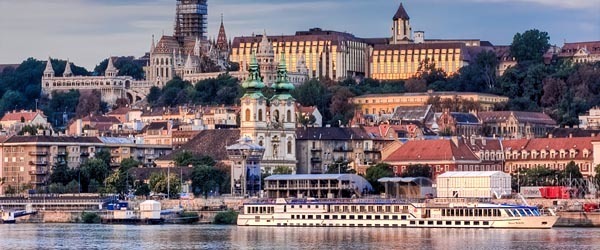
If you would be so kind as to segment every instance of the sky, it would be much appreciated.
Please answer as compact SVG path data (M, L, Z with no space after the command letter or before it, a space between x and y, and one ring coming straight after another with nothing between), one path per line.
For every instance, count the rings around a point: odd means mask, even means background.
M228 38L261 34L265 29L269 35L293 34L297 31L317 27L329 30L343 31L365 38L390 36L392 19L401 1L408 13L413 30L424 30L426 39L479 39L489 41L496 45L509 45L515 33L535 28L549 33L552 44L560 46L565 42L590 41L600 41L600 0L372 0L209 0L208 37L217 37L221 14L223 14ZM101 61L109 56L141 56L149 50L152 36L172 35L176 0L0 0L0 64L18 63L30 57L45 60L49 57L65 59L91 70Z

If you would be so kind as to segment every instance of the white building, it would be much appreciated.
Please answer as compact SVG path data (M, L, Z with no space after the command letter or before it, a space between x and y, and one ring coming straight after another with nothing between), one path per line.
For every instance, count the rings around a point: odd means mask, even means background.
M600 107L595 107L590 109L587 115L583 115L579 116L579 127L583 129L600 129Z
M474 198L498 198L503 195L511 195L511 177L509 174L499 171L455 171L443 173L437 177L437 197Z

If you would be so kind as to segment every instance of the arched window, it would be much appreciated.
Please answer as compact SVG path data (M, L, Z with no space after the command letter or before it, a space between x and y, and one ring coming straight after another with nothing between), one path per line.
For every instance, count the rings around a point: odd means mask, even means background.
M263 114L262 109L259 109L258 116L258 121L263 121Z
M272 121L273 120L275 122L279 122L280 117L279 110L275 110L273 113Z
M287 143L287 154L292 154L292 143L293 142L289 141Z
M246 109L245 114L245 121L248 121L246 122L250 121L250 110L248 109Z
M286 117L286 121L288 122L292 122L292 118L291 111L289 110L287 110Z

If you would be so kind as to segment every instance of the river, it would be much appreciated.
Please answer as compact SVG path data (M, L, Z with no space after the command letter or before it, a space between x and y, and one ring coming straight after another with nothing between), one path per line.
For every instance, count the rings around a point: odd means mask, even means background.
M421 229L399 228L289 228L245 227L208 225L159 225L153 226L69 224L0 224L0 249L215 249L388 249L528 249L600 249L600 228L558 228L547 230L462 229Z

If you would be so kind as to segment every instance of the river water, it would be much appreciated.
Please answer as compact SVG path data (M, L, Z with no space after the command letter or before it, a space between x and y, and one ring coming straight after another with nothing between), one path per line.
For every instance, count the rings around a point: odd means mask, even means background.
M68 224L0 224L0 249L155 249L387 249L528 249L600 249L600 228L558 228L547 230L458 229L373 228L288 228L219 226L213 225L157 225L153 226Z

